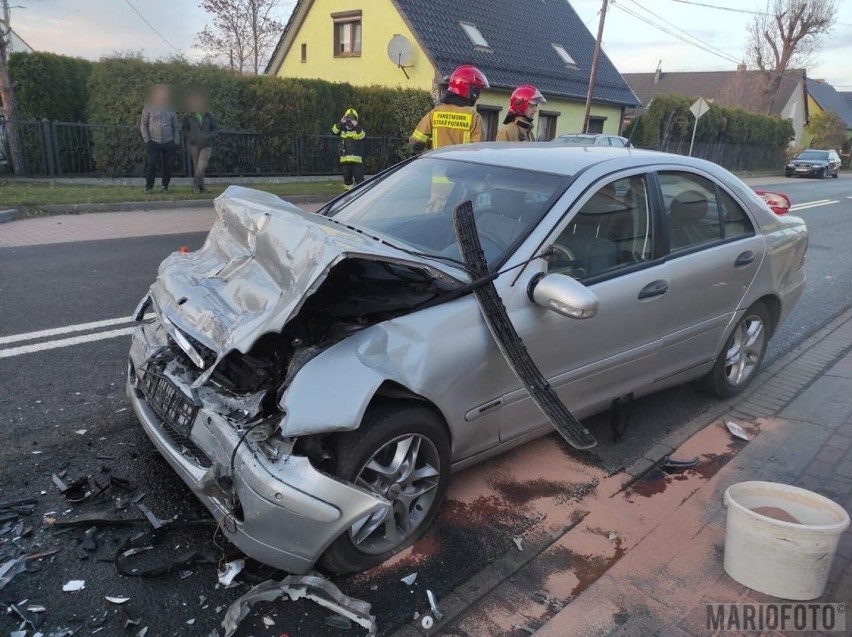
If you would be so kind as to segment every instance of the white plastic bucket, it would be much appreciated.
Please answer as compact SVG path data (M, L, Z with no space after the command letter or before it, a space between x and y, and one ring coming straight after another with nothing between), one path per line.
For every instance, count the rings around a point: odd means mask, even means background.
M823 594L840 537L850 524L850 517L842 507L825 497L801 488L772 482L750 481L732 485L725 491L724 498L727 511L724 569L734 579L749 588L775 597L792 600L813 600ZM760 508L769 508L782 511L796 519L798 523L770 517L753 510Z

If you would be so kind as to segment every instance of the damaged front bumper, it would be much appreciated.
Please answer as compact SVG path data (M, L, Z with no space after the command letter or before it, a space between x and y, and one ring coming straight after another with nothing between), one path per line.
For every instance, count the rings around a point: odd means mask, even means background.
M162 455L216 518L228 539L248 555L262 562L291 573L307 573L329 545L357 521L389 506L388 501L317 471L306 457L287 453L271 461L247 436L251 423L243 426L222 413L222 404L212 405L213 401L191 390L190 383L178 372L180 365L169 356L172 346L164 328L156 321L139 326L133 334L128 371L127 394L144 429ZM166 366L166 374L153 374L171 387L166 391L156 389L148 371L153 361Z

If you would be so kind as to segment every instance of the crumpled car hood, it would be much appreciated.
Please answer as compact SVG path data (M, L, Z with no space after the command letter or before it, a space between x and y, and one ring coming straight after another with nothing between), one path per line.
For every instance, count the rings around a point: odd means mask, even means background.
M258 338L268 332L279 332L298 311L305 299L318 288L331 268L345 258L356 257L411 264L427 269L445 280L454 280L447 273L374 237L319 215L305 211L271 194L231 185L214 203L218 218L201 249L193 253L174 253L164 260L150 291L156 309L183 332L222 357L233 349L246 354Z

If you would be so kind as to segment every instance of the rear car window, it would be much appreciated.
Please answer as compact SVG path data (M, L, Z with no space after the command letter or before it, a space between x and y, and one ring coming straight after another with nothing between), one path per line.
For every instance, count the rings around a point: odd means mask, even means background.
M720 188L719 191L719 200L721 205L725 239L741 236L748 236L754 234L754 229L752 224L745 212L732 196Z
M675 252L714 242L724 238L719 208L717 204L715 184L706 178L690 173L672 172L659 172L659 179L665 203L669 228L670 250Z

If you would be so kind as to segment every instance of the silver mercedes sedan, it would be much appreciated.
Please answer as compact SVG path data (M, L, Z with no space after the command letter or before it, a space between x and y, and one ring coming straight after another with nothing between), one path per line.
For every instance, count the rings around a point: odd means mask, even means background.
M434 521L452 472L557 429L574 447L587 448L596 441L578 420L611 407L614 403L697 379L720 398L740 393L758 374L770 338L803 293L807 230L801 218L774 215L759 196L726 170L702 160L630 149L488 143L434 151L394 167L312 214L269 194L232 186L215 203L218 218L201 250L168 256L138 309L128 368L128 396L143 427L168 462L217 518L230 540L251 557L292 573L304 573L318 564L334 573L356 572L380 563L418 539Z

